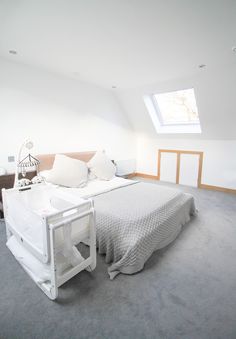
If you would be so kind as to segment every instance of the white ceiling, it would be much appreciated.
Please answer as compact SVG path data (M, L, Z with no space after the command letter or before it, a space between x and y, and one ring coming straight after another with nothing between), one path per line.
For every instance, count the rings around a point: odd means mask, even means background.
M59 73L95 83L110 88L113 84L122 89L131 88L191 75L198 71L198 64L205 64L212 69L235 61L236 56L231 49L236 43L236 0L61 0L0 0L0 56L9 59L43 68L50 71ZM18 55L10 55L8 50L16 50Z

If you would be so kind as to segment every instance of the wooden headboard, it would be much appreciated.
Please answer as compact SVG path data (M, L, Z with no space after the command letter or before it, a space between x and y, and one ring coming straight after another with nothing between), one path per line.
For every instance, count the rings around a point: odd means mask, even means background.
M48 170L50 170L53 166L54 161L55 157L55 154L43 154L35 156L39 159L40 163L39 167L39 171ZM65 153L60 153L72 158L77 159L82 161L87 162L93 157L96 152L94 151L90 151L88 152L83 152Z

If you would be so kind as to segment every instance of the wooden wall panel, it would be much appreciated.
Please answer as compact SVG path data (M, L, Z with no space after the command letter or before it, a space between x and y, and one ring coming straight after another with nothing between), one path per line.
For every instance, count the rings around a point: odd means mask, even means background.
M179 184L183 184L198 187L200 187L201 183L202 172L203 156L203 152L197 151L180 150L176 150L160 149L158 152L158 172L157 177L159 180L173 182ZM183 159L183 163L181 168L181 159ZM175 172L175 181L174 178L174 170ZM182 170L184 173L180 174ZM175 158L175 164L173 163ZM163 164L163 159L165 163Z

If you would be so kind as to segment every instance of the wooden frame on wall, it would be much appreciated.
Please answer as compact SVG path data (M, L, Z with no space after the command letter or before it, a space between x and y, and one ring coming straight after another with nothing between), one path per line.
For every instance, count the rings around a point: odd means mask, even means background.
M157 179L160 180L161 170L161 154L164 153L173 153L177 154L176 173L176 184L179 184L180 170L181 154L186 154L197 155L199 156L198 171L197 187L200 188L201 186L202 173L203 159L203 152L199 151L193 151L179 150L159 149L158 154L158 168Z
M229 193L236 194L236 189L233 189L224 187L205 184L202 183L202 179L203 159L203 152L199 151L176 150L164 149L160 149L158 150L157 161L157 167L158 171L156 176L154 175L147 174L141 173L135 173L136 176L139 176L148 179L160 180L161 162L161 153L163 152L172 153L176 153L177 155L176 177L176 184L179 184L180 170L181 153L182 154L192 154L199 155L198 173L197 186L198 188Z

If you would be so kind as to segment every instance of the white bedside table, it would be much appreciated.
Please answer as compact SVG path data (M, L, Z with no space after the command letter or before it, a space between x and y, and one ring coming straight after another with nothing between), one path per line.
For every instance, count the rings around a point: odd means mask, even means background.
M116 172L116 176L128 179L129 178L133 178L131 177L135 176L136 163L135 159L129 159L125 160L119 160L115 161L116 166L117 170Z

